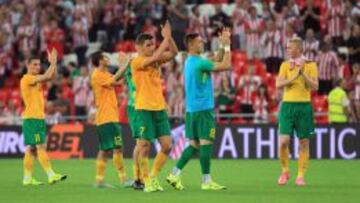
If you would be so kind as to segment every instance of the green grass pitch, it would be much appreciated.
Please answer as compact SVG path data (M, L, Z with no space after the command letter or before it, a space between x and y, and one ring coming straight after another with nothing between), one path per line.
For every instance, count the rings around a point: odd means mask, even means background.
M76 202L99 203L103 202L158 203L195 203L199 202L204 203L283 203L305 203L309 202L314 203L320 202L329 203L360 203L360 161L356 160L349 161L341 160L312 160L306 178L308 185L302 188L294 186L297 162L291 161L292 177L288 185L279 187L276 183L279 173L279 163L275 160L215 160L212 164L213 177L218 182L228 186L228 190L222 191L200 191L201 174L200 176L199 160L192 160L185 169L182 176L186 191L175 191L163 180L174 165L175 161L169 161L161 174L161 181L166 191L148 194L130 189L119 188L113 189L96 189L91 186L94 179L95 165L94 160L76 160L54 161L53 165L56 171L68 174L69 178L64 182L54 185L46 185L34 187L25 187L21 186L22 174L22 161L18 159L0 159L0 202L7 203L20 203L24 202L31 203L61 203ZM107 183L117 184L117 177L111 161L109 161L106 176ZM35 176L38 180L46 181L46 176L37 162L35 168ZM131 160L126 162L128 172L131 176Z

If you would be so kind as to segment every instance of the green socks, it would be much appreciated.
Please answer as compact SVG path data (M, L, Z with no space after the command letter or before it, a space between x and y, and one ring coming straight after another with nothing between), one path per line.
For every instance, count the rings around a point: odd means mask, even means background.
M209 145L201 145L200 148L200 161L202 172L202 174L210 174L210 162L212 154L212 144L207 144Z
M176 165L177 168L181 170L182 169L183 169L188 162L193 156L196 152L197 154L197 152L199 150L194 147L190 145L183 151L183 152L179 160Z

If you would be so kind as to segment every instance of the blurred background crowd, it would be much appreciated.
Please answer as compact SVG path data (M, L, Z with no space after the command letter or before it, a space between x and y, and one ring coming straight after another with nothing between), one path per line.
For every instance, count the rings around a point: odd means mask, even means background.
M34 54L42 56L44 69L47 68L46 51L55 48L59 54L59 74L57 79L48 83L45 87L47 120L49 124L68 122L93 122L95 110L93 97L89 82L89 75L92 70L89 58L90 54L100 49L110 53L122 52L135 53L134 40L137 34L144 32L151 33L159 43L160 39L159 27L168 18L172 25L174 38L180 50L184 51L183 37L190 32L198 32L206 41L206 57L212 58L219 46L217 33L224 26L232 28L232 51L233 71L214 75L214 82L218 116L218 122L253 123L263 123L276 122L279 103L281 99L281 92L275 89L276 75L282 62L286 57L286 44L292 37L301 37L304 41L304 56L318 63L320 86L318 91L313 93L312 101L316 115L316 123L328 123L329 106L328 95L335 88L342 88L346 93L346 100L343 104L348 122L360 122L360 3L354 0L194 0L0 0L0 124L20 124L23 107L19 90L19 81L26 70L26 58ZM184 115L184 99L182 69L187 53L181 52L173 61L163 66L163 90L169 106L169 114L174 120L181 121ZM119 100L119 115L122 122L126 122L127 89L126 85L115 87ZM117 66L112 66L110 71L116 71Z

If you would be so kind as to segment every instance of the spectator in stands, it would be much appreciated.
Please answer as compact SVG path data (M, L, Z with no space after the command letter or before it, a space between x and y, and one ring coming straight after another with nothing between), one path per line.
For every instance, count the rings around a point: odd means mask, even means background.
M22 19L21 23L17 30L16 35L16 39L18 47L19 52L20 50L20 55L24 58L28 58L31 54L31 53L34 49L35 51L37 38L36 33L36 28L35 24L32 24L30 17L31 16L25 16Z
M0 100L0 124L7 124L8 117L7 119L6 115L7 117L6 112L6 107L4 101Z
M268 123L269 121L269 106L270 98L267 91L267 87L263 84L262 83L256 92L255 101L254 100L255 119L255 123Z
M163 22L164 22L164 18L166 11L166 2L163 0L151 0L151 6L150 11L151 17L153 20L155 25L158 26Z
M264 23L262 19L257 17L257 12L256 7L252 6L249 10L249 16L247 20L245 20L246 43L247 56L250 60L254 58L254 54L257 53L260 58L262 58L262 49L260 41L261 39L261 34L264 28Z
M186 33L186 29L188 28L189 15L188 11L184 2L184 0L176 0L176 4L168 6L167 9L169 13L169 19L172 26L172 32L173 30L172 36L174 36L174 39L180 51L181 51L185 50L185 46L183 42Z
M225 75L222 75L221 80L220 88L216 92L217 102L219 106L219 113L222 114L227 114L232 113L232 107L235 101L235 88L231 85L230 80L230 78Z
M303 43L304 55L306 58L312 61L316 61L319 50L319 42L315 37L315 35L314 30L313 30L310 28L306 30L306 37Z
M303 20L304 31L308 32L307 31L307 30L311 29L314 31L320 31L320 8L314 5L314 4L313 0L308 0L306 1L306 5L300 12L302 22ZM305 34L304 32L303 34Z
M359 114L357 110L358 110L356 104L355 96L355 92L356 91L353 90L349 91L348 95L349 99L349 107L350 113L349 122L352 123L359 123L360 121L360 119Z
M345 89L348 90L349 90L349 81L351 76L351 72L350 67L346 60L346 55L344 54L339 54L338 57L339 64L339 68L338 77L344 79L346 84L347 84Z
M241 113L250 114L254 114L253 99L254 94L256 90L257 90L261 83L261 78L253 73L255 72L255 66L251 64L248 68L248 72L240 77L238 85L237 90L240 94L241 112ZM251 115L247 115L246 120L251 121L254 117Z
M88 27L89 21L83 16L80 15L82 14L78 12L76 13L75 14L75 21L72 26L72 32L74 50L77 56L77 58L79 66L82 66L86 65L86 59L85 55L88 47L87 46L89 42L88 35Z
M215 5L214 3L215 13L214 15L210 17L210 26L212 27L212 31L211 36L212 34L211 46L211 50L213 51L218 50L219 44L218 34L223 27L232 27L232 25L231 18L223 11L221 3L216 3Z
M211 32L210 21L208 15L205 15L201 16L199 8L201 8L197 5L194 5L191 10L192 12L192 14L190 18L188 32L191 33L198 33L202 38L202 39L206 40L205 45L205 49L208 50L210 46L210 44L209 42L211 38L210 34Z
M174 90L175 92L169 100L169 115L176 118L176 119L183 118L185 114L185 110L184 93L183 86L178 84Z
M11 125L19 125L21 124L20 111L16 107L13 100L9 100L7 106L5 106L3 101L0 101L0 124Z
M281 34L280 30L277 29L275 23L272 19L271 19L267 21L266 26L267 27L262 36L261 42L264 47L263 47L265 52L264 54L266 66L269 73L276 73L279 71L280 65L283 59L283 50L281 40Z
M150 18L146 18L145 21L142 31L143 32L147 33L153 36L155 41L156 41L157 34L158 32L158 28L153 24L153 20Z
M352 27L351 35L347 42L347 45L349 53L349 64L351 65L355 63L360 63L360 28L359 24L357 24Z
M246 42L245 27L245 23L248 19L248 11L247 13L248 7L248 1L239 0L235 0L235 9L232 16L233 28L234 35L235 39L235 48L240 50L243 51L246 49Z
M337 79L338 79L339 67L339 62L337 56L337 54L331 49L332 45L330 36L326 36L324 40L324 45L323 43L322 49L319 55L317 60L319 68L319 91L318 89L319 94L328 94L333 87L333 81Z
M343 42L342 35L342 31L344 30L345 20L345 4L340 0L331 0L331 3L327 9L327 11L326 16L328 25L327 23L328 32L332 39L332 42L337 46L338 46Z
M335 88L330 92L328 97L329 109L329 121L332 123L344 123L348 122L349 118L351 115L350 102L347 95L346 91L344 90L345 86L345 82L341 79L337 79L334 83Z
M86 107L87 103L87 99L90 95L90 90L88 72L86 67L82 67L80 70L80 76L74 78L73 84L73 88L72 89L75 96L74 98L75 110L75 115L78 117L85 117L87 114L87 109ZM76 118L79 119L81 118Z
M359 120L360 123L360 64L358 63L354 63L352 69L353 69L353 73L352 80L354 84L354 102L356 107L357 117Z
M63 58L64 52L64 33L63 29L60 28L57 21L54 19L50 21L50 26L48 32L46 33L47 45L47 50L51 50L54 48L56 49L58 53L59 60L60 62Z
M272 14L271 8L270 7L269 2L265 1L261 1L262 4L261 17L264 21L267 21L273 17Z

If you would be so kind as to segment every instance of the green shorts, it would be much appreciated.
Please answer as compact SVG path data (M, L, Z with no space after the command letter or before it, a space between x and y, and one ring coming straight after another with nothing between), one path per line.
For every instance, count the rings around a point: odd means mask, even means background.
M136 110L135 119L137 131L139 135L139 139L144 139L150 141L152 141L162 136L170 136L170 126L167 113L165 110L156 111L140 110Z
M215 118L214 111L212 110L203 110L205 111L193 112L187 112L186 114L185 125L186 137L191 140L197 140L197 141L201 139L213 141L215 138L215 132L216 134L215 125Z
M40 144L44 144L46 140L46 127L45 120L43 119L23 119L23 123L22 128L24 136L25 145L29 145L34 146Z
M96 127L97 132L99 139L99 149L102 150L112 150L118 148L120 148L122 145L122 140L121 127L119 123L106 123Z
M127 113L129 121L130 128L132 132L132 136L134 139L138 139L139 137L139 136L136 130L137 130L135 119L136 117L136 111L134 107L132 106L127 106Z
M310 102L282 102L279 115L279 131L280 135L292 135L296 130L296 136L300 139L310 138L315 135L314 128L314 119L312 106Z

